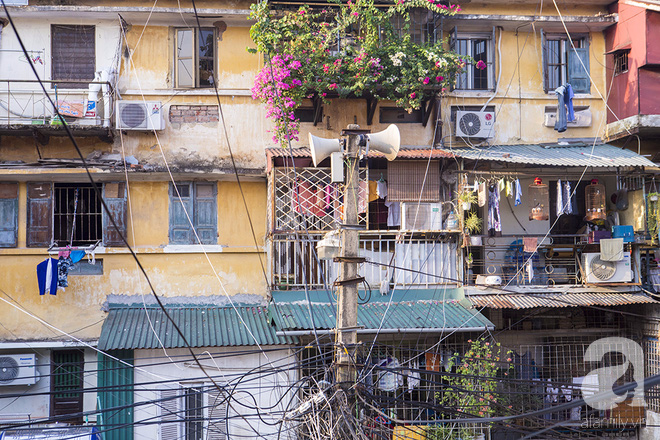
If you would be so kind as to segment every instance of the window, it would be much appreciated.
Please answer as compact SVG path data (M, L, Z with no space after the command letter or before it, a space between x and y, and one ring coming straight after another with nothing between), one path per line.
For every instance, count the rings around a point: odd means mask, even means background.
M176 29L175 72L175 87L180 88L208 88L214 86L216 52L215 51L215 35L214 28L202 28L200 29Z
M430 12L425 8L414 8L409 11L407 21L401 14L396 14L391 18L391 22L395 30L402 36L406 33L411 36L411 41L417 44L435 44L440 40L439 36L441 31L441 22L443 15Z
M71 415L65 420L59 419L60 422L77 423L82 423L83 419L82 413L83 409L83 393L84 355L83 351L79 350L63 350L59 351L53 351L51 355L51 374L50 378L51 390L51 396L50 413L51 417Z
M171 389L161 390L160 416L161 420L160 426L161 440L227 440L226 426L227 412L227 395L222 391L218 391L215 387L198 385L183 385L178 389Z
M618 51L613 54L614 58L614 74L617 75L624 73L628 71L628 58L629 50L621 50L623 51Z
M170 229L169 234L170 244L198 244L195 231L203 244L217 244L217 184L205 182L176 183L176 187L170 183Z
M492 34L466 34L458 33L455 28L452 38L451 45L453 50L460 55L473 58L474 63L467 64L463 70L457 75L455 88L459 90L489 90L494 88L494 81L493 77L494 71L493 62L494 58L493 49L493 44L494 38ZM478 69L476 65L479 61L483 61L486 66L484 69Z
M95 50L95 26L61 25L51 25L51 51L52 65L51 72L52 80L68 80L79 81L72 83L61 83L57 85L69 88L88 88L88 83L94 79L96 69Z
M544 89L546 92L553 91L560 86L568 83L572 86L574 93L590 93L589 64L589 53L588 40L586 36L573 36L572 44L565 35L546 35L544 32L543 38L544 76Z
M0 183L0 247L17 247L18 207L18 183Z
M120 246L124 244L121 236L126 234L126 192L124 183L104 183L103 188L105 201L120 231L114 228L91 184L65 183L27 183L28 203L27 246L32 247L48 247L52 242L58 245L87 246L100 240L107 246Z

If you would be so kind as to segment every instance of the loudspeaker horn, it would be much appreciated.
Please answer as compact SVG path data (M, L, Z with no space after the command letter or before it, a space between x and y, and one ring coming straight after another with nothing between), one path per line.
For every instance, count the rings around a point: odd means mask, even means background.
M341 147L339 139L328 139L315 136L309 133L309 145L314 166L318 166L318 164L333 153L341 151Z
M383 153L388 160L391 161L395 159L400 148L400 133L398 127L392 123L386 130L376 133L366 135L368 142L368 146L369 150L374 150Z

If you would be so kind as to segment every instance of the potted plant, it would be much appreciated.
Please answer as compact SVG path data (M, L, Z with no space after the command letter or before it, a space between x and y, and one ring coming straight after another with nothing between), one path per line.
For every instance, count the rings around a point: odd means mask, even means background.
M471 189L467 189L467 188L460 192L457 198L458 204L462 207L463 211L470 211L471 205L477 203L477 196Z
M654 192L650 192L647 197L647 228L649 233L651 237L652 242L655 242L658 237L660 226L660 193Z
M472 211L467 215L464 221L464 228L465 232L470 238L470 244L476 246L481 245L481 237L473 235L478 234L482 231L483 220L478 216L476 212Z

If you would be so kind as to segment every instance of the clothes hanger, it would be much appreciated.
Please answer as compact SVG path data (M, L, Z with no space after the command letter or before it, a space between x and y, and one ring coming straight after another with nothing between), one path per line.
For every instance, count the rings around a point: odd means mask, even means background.
M380 174L380 179L377 181L381 182L385 182L384 178L383 177L383 173Z

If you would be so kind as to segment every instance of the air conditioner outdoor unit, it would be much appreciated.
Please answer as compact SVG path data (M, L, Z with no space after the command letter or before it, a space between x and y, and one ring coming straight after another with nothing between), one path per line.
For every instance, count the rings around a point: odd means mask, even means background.
M38 374L36 368L36 354L9 354L11 355L0 354L0 386L21 385L34 385L38 380Z
M479 111L457 111L456 116L456 126L455 135L458 137L492 138L494 135L495 112Z
M123 101L117 101L116 120L116 128L120 130L139 130L143 131L162 130L165 126L162 106L161 102Z
M436 231L442 229L442 203L427 203L405 202L401 204L401 230L420 231Z
M586 283L613 283L628 282L632 281L631 258L630 252L624 252L622 261L605 261L600 259L600 253L586 253L582 255L582 263L586 276Z

